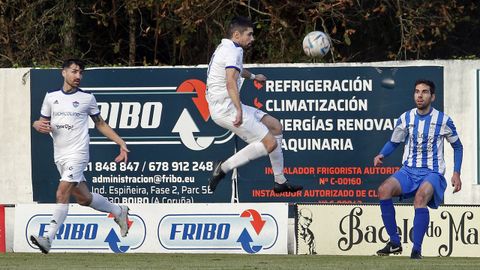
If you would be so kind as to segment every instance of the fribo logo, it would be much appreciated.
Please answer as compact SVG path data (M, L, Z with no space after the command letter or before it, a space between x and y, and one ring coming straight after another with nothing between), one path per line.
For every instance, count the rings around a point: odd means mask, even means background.
M206 86L203 81L195 79L187 79L177 86L141 87L89 87L84 89L93 92L97 99L102 118L114 129L118 129L128 144L182 144L192 150L198 151L203 150L214 144L222 144L227 142L233 137L233 133L217 126L210 118L210 114L206 97ZM104 136L91 136L91 144L103 144L108 143ZM90 129L95 126L90 120Z
M205 83L199 80L194 79L190 79L185 81L177 87L177 92L195 92L199 95L196 97L191 98L205 122L209 120L210 114L207 101L206 98L206 87Z
M134 129L138 128L147 129L154 129L159 128L163 109L163 104L159 102L97 102L100 109L102 118L104 118L112 128L127 129Z
M109 250L115 253L122 253L139 248L145 240L146 234L146 230L145 223L140 216L129 214L129 234L124 238L119 236L119 227L114 221L113 216L108 214L69 214L65 221L59 229L52 244L51 251L65 251L72 250L74 251L83 250L87 251L92 250ZM51 214L38 214L31 217L28 222L25 229L25 236L28 243L33 249L39 249L29 241L31 235L46 236L48 228L51 218Z
M190 115L187 109L184 109L173 129L172 132L180 134L180 138L184 145L193 150L202 150L210 146L215 138L210 136L194 138L193 134L200 131ZM177 88L177 92L181 93L184 92L196 92L198 96L193 98L192 99L195 105L205 122L210 118L210 115L205 95L206 95L206 85L201 81L192 79L184 82Z
M256 253L262 250L268 250L274 246L278 238L279 231L277 222L274 217L268 214L261 214L257 211L253 209L247 209L241 213L223 214L172 214L164 216L158 225L158 236L160 244L165 248L169 250L185 251L192 250L242 250L248 253Z

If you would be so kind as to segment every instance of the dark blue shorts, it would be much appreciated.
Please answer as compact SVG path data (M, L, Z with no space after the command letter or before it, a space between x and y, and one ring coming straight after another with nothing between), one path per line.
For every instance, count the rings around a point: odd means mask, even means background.
M430 208L437 209L439 205L443 202L444 195L447 185L445 178L442 174L433 171L427 168L413 168L405 166L391 176L397 179L401 186L402 192L401 198L409 198L414 197L418 189L424 181L428 181L433 187L434 191L432 199L427 204Z

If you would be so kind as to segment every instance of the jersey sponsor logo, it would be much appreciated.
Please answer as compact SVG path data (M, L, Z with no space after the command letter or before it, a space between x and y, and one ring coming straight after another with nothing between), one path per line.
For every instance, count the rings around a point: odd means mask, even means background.
M55 126L57 130L62 129L68 130L69 131L75 128L74 127L73 125L65 124L56 124Z
M196 79L188 79L175 86L141 87L87 87L83 89L93 92L99 105L101 117L113 128L117 130L128 144L182 144L189 149L199 151L206 149L213 144L222 144L227 142L233 137L233 133L217 126L211 119L206 98L206 86L203 81ZM91 144L109 144L104 136L91 135ZM95 128L91 120L88 127ZM163 116L168 113L168 117Z
M219 251L236 250L243 251L247 253L256 253L262 250L267 250L273 247L277 242L279 231L278 224L275 218L269 214L262 214L254 209L248 209L240 213L222 214L172 214L164 216L160 222L157 230L159 242L165 249L178 251L201 250L215 250Z
M53 116L57 116L72 117L81 117L82 115L81 113L77 112L55 112L54 111Z
M51 250L56 251L82 251L108 250L115 253L123 253L128 251L137 249L144 243L146 236L146 228L145 223L140 216L133 214L129 214L129 232L126 238L120 237L119 227L114 221L114 217L110 214L103 213L101 214L69 214L55 236L55 240L53 241ZM51 218L51 214L38 214L31 217L26 226L25 231L26 240L33 249L39 249L29 241L31 235L46 236Z

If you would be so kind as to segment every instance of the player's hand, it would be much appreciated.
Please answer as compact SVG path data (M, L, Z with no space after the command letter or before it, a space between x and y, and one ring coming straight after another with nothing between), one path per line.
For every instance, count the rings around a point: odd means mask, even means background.
M375 167L380 166L384 165L383 164L383 160L384 156L382 154L378 154L380 155L375 156L374 161L374 165Z
M126 146L125 144L124 146L120 146L120 154L115 158L115 162L118 162L116 163L123 161L126 163L128 160L128 152L130 152Z
M261 83L264 83L267 79L267 77L265 75L261 74L256 74L255 76L255 80Z
M257 74L256 73L255 78L254 80L259 83L263 86L264 86L267 79L267 77L262 74Z
M34 129L38 132L46 134L50 133L52 130L51 131L50 121L48 120L36 120L38 121L34 121L33 126Z
M236 127L238 127L242 125L243 121L243 119L242 110L237 110L237 112L234 122L233 120L233 125Z
M454 172L452 177L451 180L452 185L454 188L453 193L455 193L461 190L462 183L460 178L460 174L458 172Z

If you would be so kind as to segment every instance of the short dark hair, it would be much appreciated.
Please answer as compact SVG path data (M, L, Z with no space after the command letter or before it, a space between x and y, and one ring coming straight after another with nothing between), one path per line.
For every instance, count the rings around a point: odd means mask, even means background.
M424 79L420 79L416 81L414 86L414 92L416 87L416 86L420 84L424 84L429 86L430 88L430 94L435 94L435 86L434 82L429 80Z
M231 21L228 28L228 38L231 38L233 35L235 31L240 31L238 32L242 33L248 29L246 28L252 28L253 30L253 24L250 19L240 16L236 16L238 17L234 17Z
M69 67L73 64L78 65L81 70L84 70L85 68L85 64L82 60L78 59L71 58L64 61L62 65L62 69L68 68Z

